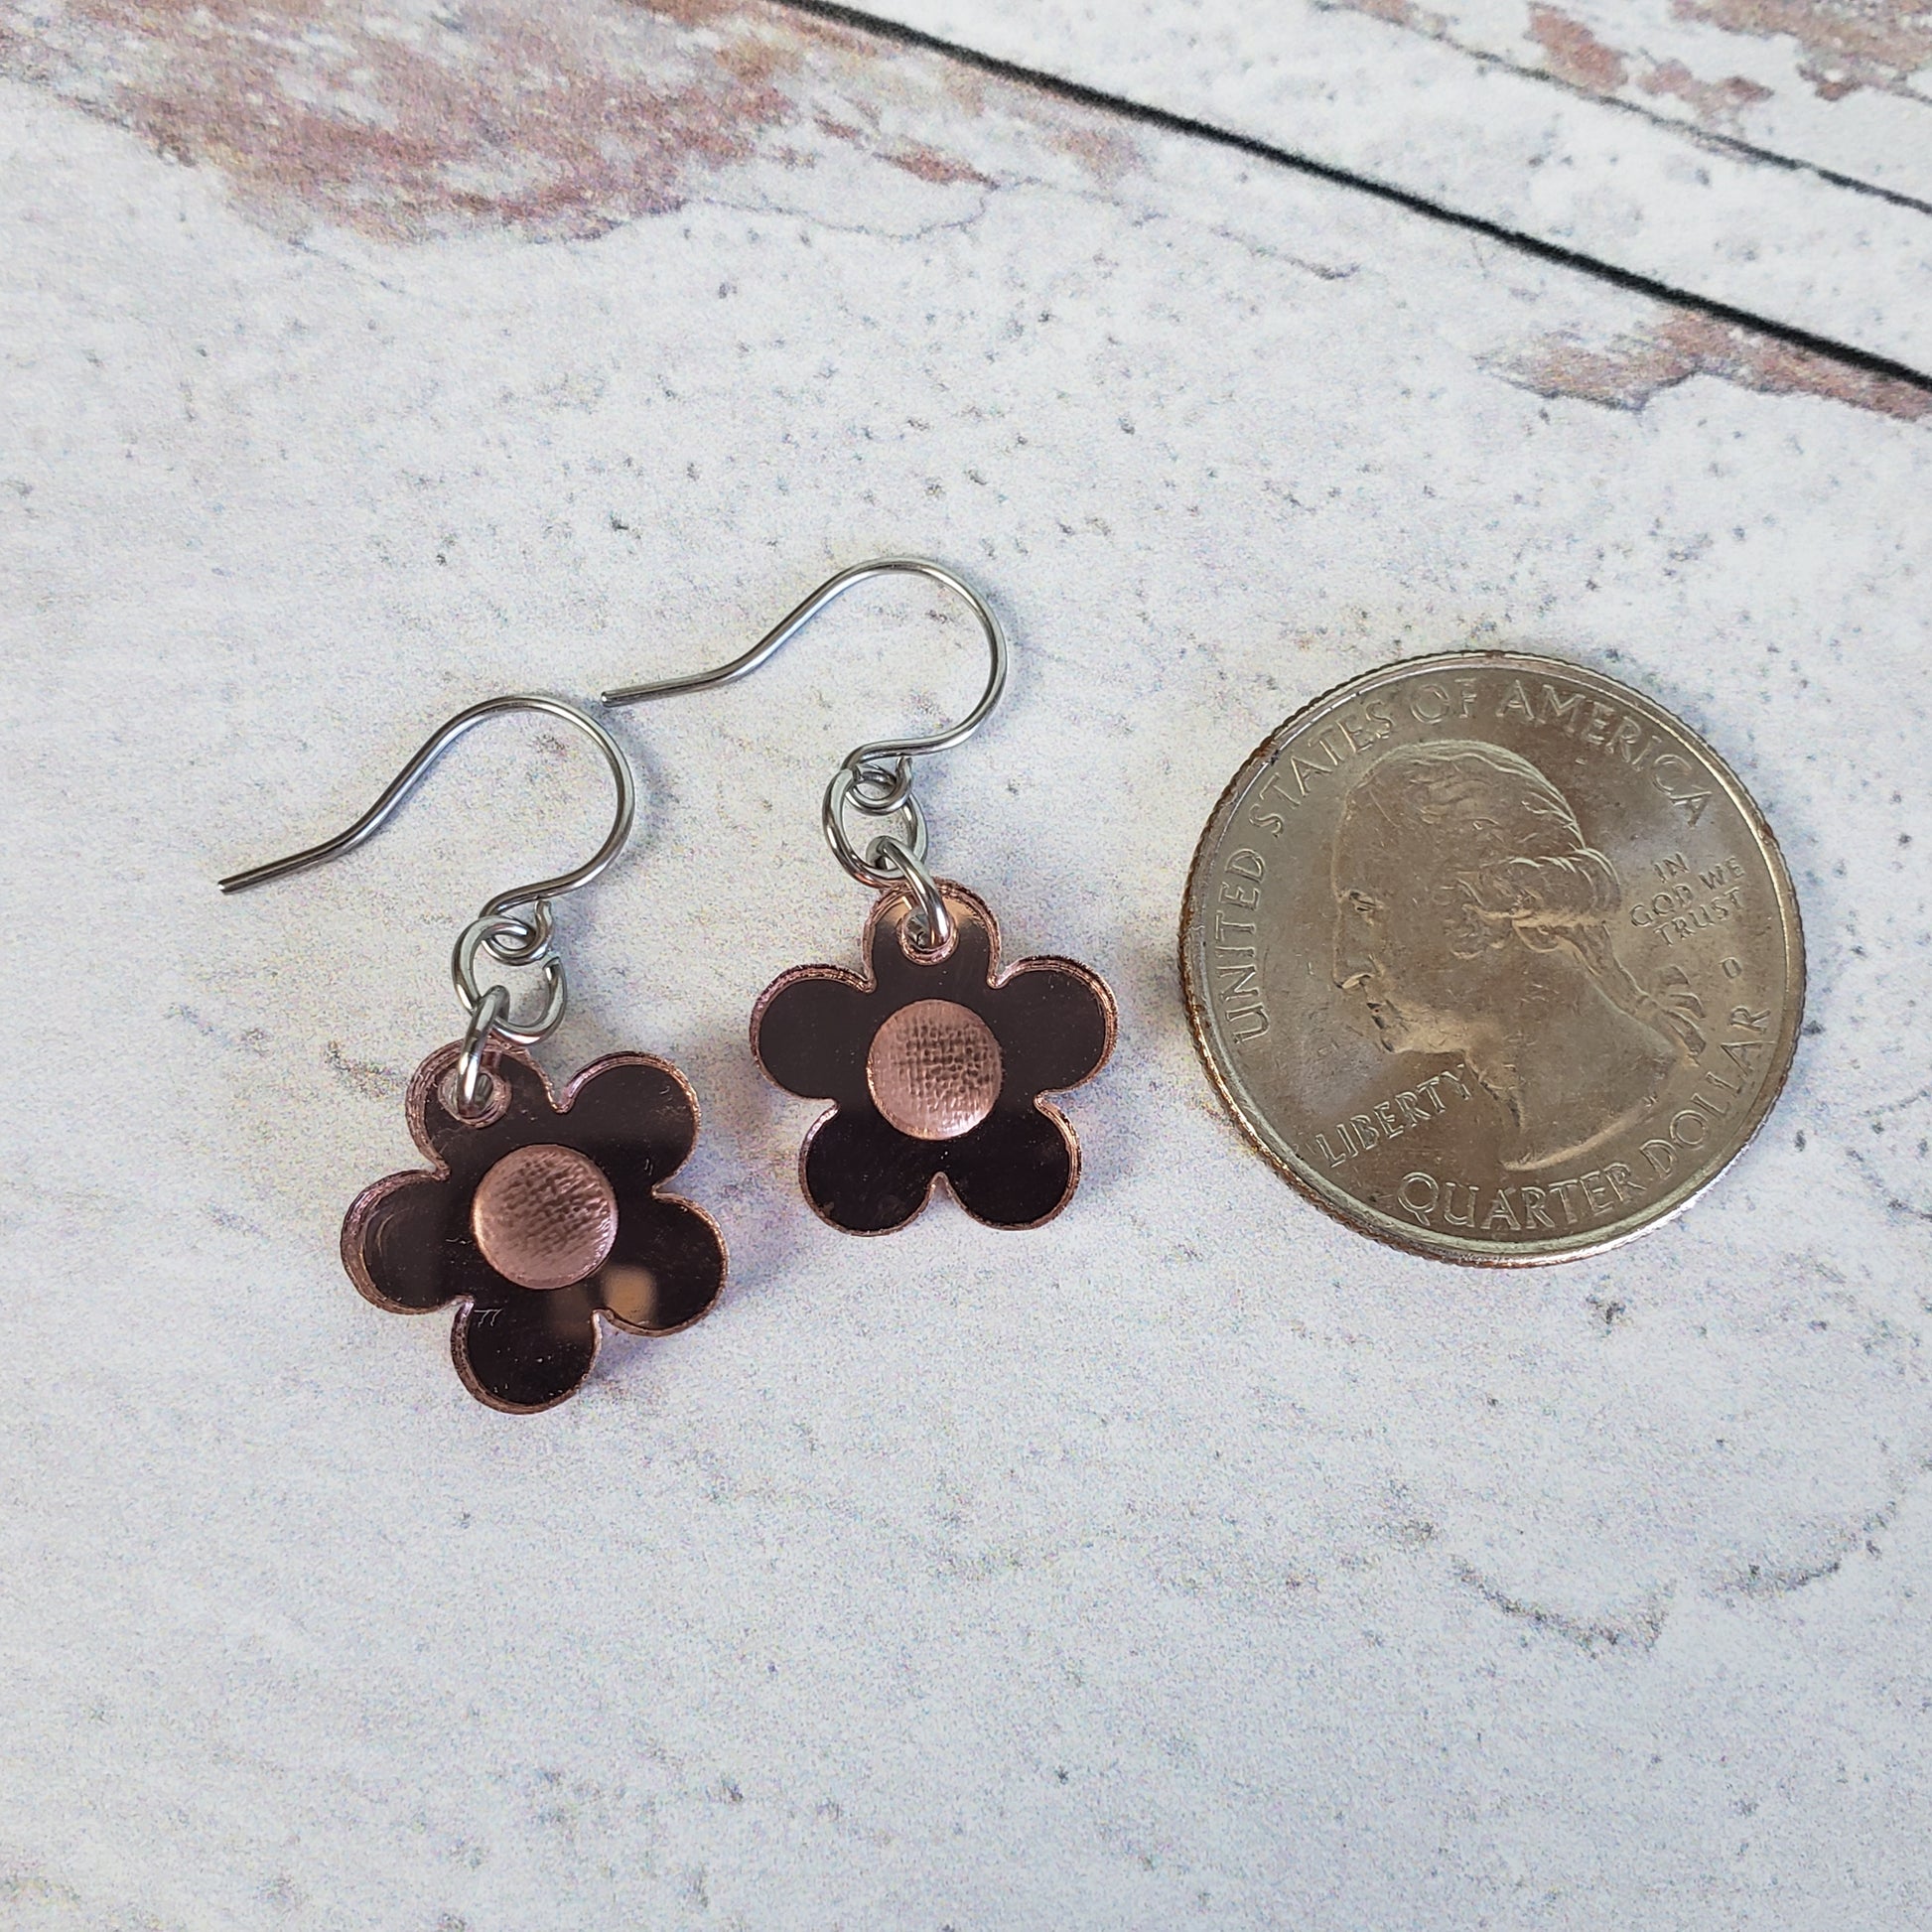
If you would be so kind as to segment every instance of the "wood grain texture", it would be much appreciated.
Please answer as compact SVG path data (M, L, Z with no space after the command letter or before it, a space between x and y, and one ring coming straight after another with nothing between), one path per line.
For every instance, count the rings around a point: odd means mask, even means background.
M7 981L31 1015L0 1092L6 1394L0 1440L0 1916L67 1928L1089 1927L1537 1928L1914 1926L1926 1917L1932 1569L1932 1043L1926 1005L1932 430L1903 390L1301 174L880 39L748 4L697 9L13 10L0 106L0 856ZM1595 664L1679 713L1734 764L1779 831L1801 897L1814 992L1791 1085L1764 1134L1691 1215L1604 1259L1494 1281L1366 1243L1305 1204L1245 1150L1203 1080L1175 991L1174 928L1193 840L1246 752L1309 698L1394 656L1511 642ZM984 732L920 773L936 865L997 904L1010 950L1090 961L1119 995L1119 1050L1078 1099L1081 1188L1046 1228L995 1235L938 1200L903 1234L854 1243L800 1205L796 1147L815 1107L764 1085L746 1043L758 991L798 959L854 965L866 900L824 850L818 800L851 743L958 716L986 675L978 628L909 582L856 593L745 686L618 717L644 800L625 856L558 912L574 997L548 1070L638 1048L688 1070L706 1123L675 1186L717 1214L734 1273L716 1310L675 1338L613 1337L580 1395L538 1418L486 1412L449 1374L447 1327L372 1310L341 1275L342 1209L372 1173L413 1164L395 1090L456 1028L448 946L486 896L595 844L610 808L595 759L525 720L480 731L364 852L257 895L221 898L215 877L346 821L436 719L500 690L594 691L724 661L842 564L906 550L947 559L988 591L1015 639L1010 694Z
M597 0L554 10L483 0L455 9L416 0L378 11L322 0L223 0L190 9L125 0L82 0L36 19L0 19L0 71L33 81L141 137L177 162L217 166L253 212L287 234L326 222L393 241L502 226L539 238L587 238L637 215L667 212L734 170L759 162L799 169L848 148L931 185L987 186L974 164L896 130L942 99L953 76L942 67L884 71L869 37L765 5L729 0ZM1050 123L1055 103L1043 96L1025 104Z
M1504 0L1427 8L1415 0L1290 0L1261 10L1234 0L888 0L865 11L1036 70L1228 131L1702 297L1932 372L1932 139L1926 102L1904 65L1918 58L1919 16L1885 6L1711 4L1554 7ZM1762 73L1790 69L1792 36L1775 25L1802 18L1818 47L1841 46L1838 70L1870 76L1835 94L1787 70L1775 86ZM1889 18L1888 38L1857 26ZM1773 125L1773 102L1798 103Z
M1587 93L1801 166L1821 169L1924 205L1932 204L1932 20L1916 0L1453 0L1430 9L1386 0L1332 0L1335 4L1435 38L1476 57L1544 74Z

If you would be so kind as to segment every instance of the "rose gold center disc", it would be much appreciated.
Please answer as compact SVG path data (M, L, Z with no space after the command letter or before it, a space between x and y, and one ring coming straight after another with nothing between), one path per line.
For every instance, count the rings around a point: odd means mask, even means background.
M984 1021L968 1009L950 1001L926 1000L907 1005L891 1016L878 1031L868 1056L867 1082L881 1114L902 1133L923 1141L947 1141L971 1131L990 1115L1001 1091L1003 1067L999 1042Z
M559 1290L585 1280L603 1264L613 1248L619 1224L615 1194L601 1170L583 1154L554 1144L536 1144L517 1149L497 1162L483 1178L474 1197L472 1220L476 1240L489 1266L515 1284L531 1290Z

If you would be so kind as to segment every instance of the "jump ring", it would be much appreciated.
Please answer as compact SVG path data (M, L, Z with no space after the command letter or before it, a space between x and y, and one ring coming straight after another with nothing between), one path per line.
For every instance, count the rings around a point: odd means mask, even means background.
M888 834L874 841L867 856L875 864L884 857L896 870L893 882L906 891L914 905L906 924L906 934L914 951L927 955L946 954L953 944L955 925L941 891L921 859Z
M533 1044L555 1030L565 1014L567 992L562 964L552 952L534 957L528 964L541 964L545 982L545 1004L536 1019L514 1025L507 1014L508 994L504 990L501 1010L489 1025L499 1036L521 1044ZM490 930L501 922L493 917L473 921L458 939L452 958L452 977L460 1003L475 1017L486 995L478 986L475 973L477 951L485 943Z
M473 1011L456 1070L458 1117L463 1118L475 1115L484 1094L483 1058L490 1033L497 1027L507 1009L509 997L506 988L493 984L477 1003Z
M845 870L858 881L881 891L900 883L900 875L880 870L854 847L843 823L843 809L856 783L852 767L841 764L828 785L822 808L822 824L827 843ZM908 852L915 861L923 861L927 848L927 833L923 815L913 794L908 790L897 805L905 817L904 838L891 841L896 847Z

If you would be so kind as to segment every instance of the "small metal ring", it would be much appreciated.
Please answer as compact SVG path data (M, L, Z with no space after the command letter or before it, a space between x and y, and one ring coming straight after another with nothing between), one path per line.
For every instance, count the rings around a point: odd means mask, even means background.
M466 1034L463 1047L455 1070L457 1106L455 1110L459 1118L472 1118L488 1104L483 1058L490 1033L497 1028L507 1009L509 1000L507 990L499 985L491 985L475 1005Z
M840 765L827 786L822 809L822 825L828 845L848 874L866 886L882 890L901 883L901 875L881 871L854 847L843 824L843 808L853 790L855 775L850 766ZM925 819L913 794L908 790L897 805L905 817L905 837L890 841L895 847L908 852L915 862L923 861L928 846ZM879 840L875 840L869 850L877 850Z
M485 917L488 927L482 939L483 948L501 964L514 967L541 964L548 953L554 934L554 916L549 900L541 899L532 902L527 917L505 911Z
M888 816L898 810L910 794L913 772L911 759L901 755L891 768L858 759L848 759L844 768L852 774L847 796L856 807L870 816Z
M907 892L914 904L905 929L913 951L929 956L948 953L955 937L955 924L935 880L917 855L889 835L882 835L869 847L868 858L876 866L882 857L897 869L890 877L892 882Z
M507 1015L508 995L504 990L504 1011L489 1024L496 1035L520 1044L533 1044L555 1030L566 1012L567 994L563 966L554 953L544 952L524 963L541 967L545 979L546 1003L536 1020L513 1025ZM476 955L492 929L504 923L491 916L473 921L458 939L452 955L452 977L460 1001L474 1017L485 996L478 987L475 975Z

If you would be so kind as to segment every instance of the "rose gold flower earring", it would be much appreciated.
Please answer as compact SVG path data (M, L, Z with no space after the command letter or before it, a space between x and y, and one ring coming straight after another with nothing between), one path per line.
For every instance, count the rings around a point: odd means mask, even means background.
M581 1070L558 1097L524 1049L554 1031L566 1009L565 973L555 948L552 900L598 878L625 843L634 815L634 781L622 750L600 723L568 703L544 696L500 696L470 707L436 730L362 817L333 840L219 881L227 894L321 864L360 845L381 828L446 750L483 720L510 712L538 712L572 726L601 750L617 788L617 816L599 852L571 872L494 896L457 940L451 970L469 1022L464 1038L435 1050L413 1075L405 1104L410 1133L434 1169L393 1174L366 1187L351 1204L342 1233L342 1257L354 1286L381 1309L419 1313L457 1304L451 1346L458 1374L474 1396L499 1411L531 1414L565 1400L585 1381L599 1348L600 1316L631 1334L665 1335L708 1312L723 1285L727 1259L717 1227L699 1207L656 1191L691 1152L699 1121L693 1090L674 1066L638 1052L608 1055ZM540 971L545 986L542 1011L524 1022L512 1019L507 988L477 983L483 955L502 965Z
M724 685L755 671L827 605L862 582L894 572L924 576L967 600L991 651L991 675L980 701L960 723L928 737L862 744L842 761L826 789L821 817L827 842L847 873L878 894L862 933L863 976L829 966L800 966L780 976L756 1003L751 1024L753 1053L767 1077L794 1094L834 1103L807 1132L799 1157L802 1190L821 1218L850 1233L884 1234L908 1224L942 1182L971 1216L999 1229L1037 1226L1062 1210L1078 1184L1079 1144L1063 1116L1039 1096L1077 1086L1099 1071L1113 1047L1117 1011L1107 985L1087 967L1061 958L1028 958L1001 973L997 921L979 897L928 872L926 822L912 790L912 759L951 749L967 740L993 712L1005 689L1009 647L998 619L976 592L943 566L916 558L887 558L851 567L828 580L745 654L713 672L606 692L604 703L618 705ZM846 828L848 808L875 820L903 817L903 835L882 830L857 847Z

